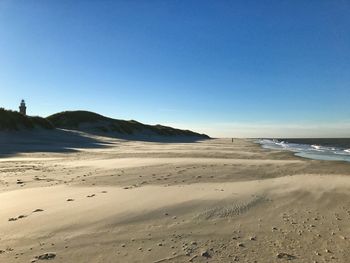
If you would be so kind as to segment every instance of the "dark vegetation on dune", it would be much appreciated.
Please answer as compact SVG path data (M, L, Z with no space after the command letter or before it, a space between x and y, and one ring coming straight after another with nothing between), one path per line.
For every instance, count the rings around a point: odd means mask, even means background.
M75 152L77 148L108 148L110 143L95 137L89 136L87 134L94 134L108 137L142 141L157 142L165 142L169 143L176 142L187 143L209 138L208 136L185 130L176 129L169 127L158 125L147 125L134 121L117 120L100 115L92 112L80 111L61 112L45 118L26 116L14 111L6 110L0 107L0 158L6 156L11 156L19 153L42 152ZM22 133L13 131L29 131L24 137ZM52 130L52 132L42 132L40 131ZM84 133L78 132L83 131Z
M135 135L143 133L147 133L151 135L170 136L183 136L203 138L210 138L206 135L197 133L187 130L182 130L160 125L148 125L132 120L128 121L109 118L92 112L84 111L66 111L51 115L47 118L56 128L71 129L107 133L114 133L124 135Z
M197 133L187 130L182 130L160 125L148 125L132 120L128 121L109 118L92 112L84 111L67 111L54 114L46 118L35 116L27 116L23 115L18 112L0 108L0 131L10 131L36 129L34 128L45 129L50 129L59 128L71 130L76 130L94 133L125 137L136 136L158 136L156 135L167 137L193 137L204 139L210 137L206 135Z
M54 129L54 127L51 122L44 118L43 118L36 116L35 117L25 116L19 113L19 112L7 110L2 108L0 108L0 130L5 131L14 131L24 129L32 129L37 128L50 129Z

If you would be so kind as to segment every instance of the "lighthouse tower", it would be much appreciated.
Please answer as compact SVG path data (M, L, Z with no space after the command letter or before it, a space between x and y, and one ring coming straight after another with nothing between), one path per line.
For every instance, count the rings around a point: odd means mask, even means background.
M22 98L21 104L20 102L19 110L21 114L26 115L26 105L24 100Z

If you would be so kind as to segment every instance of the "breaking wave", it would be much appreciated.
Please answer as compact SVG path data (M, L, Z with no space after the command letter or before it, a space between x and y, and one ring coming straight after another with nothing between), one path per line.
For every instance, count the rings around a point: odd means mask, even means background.
M257 141L263 146L261 147L265 148L279 150L287 150L295 153L295 155L307 158L319 160L331 160L346 161L350 162L350 149L345 149L340 147L336 147L312 144L292 143L286 142L285 140L267 139L261 139Z

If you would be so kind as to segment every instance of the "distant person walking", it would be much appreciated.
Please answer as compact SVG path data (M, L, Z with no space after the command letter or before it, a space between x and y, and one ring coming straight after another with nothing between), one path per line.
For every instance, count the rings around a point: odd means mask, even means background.
M232 139L232 144L233 142L233 137Z

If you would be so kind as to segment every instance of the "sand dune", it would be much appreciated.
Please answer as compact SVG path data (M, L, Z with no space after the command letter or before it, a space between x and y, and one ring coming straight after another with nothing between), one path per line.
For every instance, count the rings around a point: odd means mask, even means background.
M193 143L160 143L134 142L108 139L109 148L92 148L62 153L38 152L28 154L22 153L0 160L0 262L39 262L47 260L54 262L286 262L348 262L350 258L348 250L350 235L348 223L350 219L350 164L339 162L316 161L295 157L289 153L265 150L248 140L212 140Z

